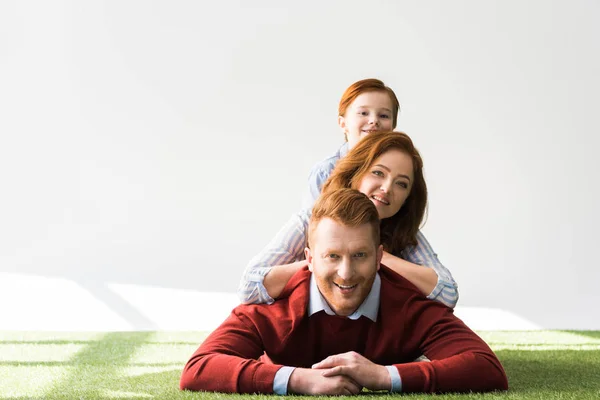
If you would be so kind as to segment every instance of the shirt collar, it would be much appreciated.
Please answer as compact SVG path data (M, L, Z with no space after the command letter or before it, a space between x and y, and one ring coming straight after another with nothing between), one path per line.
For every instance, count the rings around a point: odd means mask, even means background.
M349 144L348 142L344 142L338 150L338 154L339 158L341 158L345 156L349 151Z
M366 317L376 323L380 300L380 296L381 280L378 272L376 274L375 279L368 295L363 302L355 312L347 317L350 319L355 320L364 315ZM319 291L314 274L311 274L308 311L309 317L320 311L324 311L327 315L335 315L335 314Z

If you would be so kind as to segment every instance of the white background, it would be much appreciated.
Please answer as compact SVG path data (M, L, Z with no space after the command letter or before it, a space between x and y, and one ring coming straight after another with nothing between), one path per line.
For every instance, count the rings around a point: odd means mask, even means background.
M594 0L562 1L203 1L3 1L0 5L0 273L72 280L135 325L136 308L106 286L114 284L207 292L235 292L244 267L300 205L310 166L334 152L344 138L336 125L338 101L346 87L360 78L377 77L394 89L402 105L398 128L411 135L423 155L430 194L429 214L424 233L459 284L461 306L503 309L543 328L600 329L598 247L600 162L598 158L600 123L600 3ZM27 298L42 305L47 299L30 292Z

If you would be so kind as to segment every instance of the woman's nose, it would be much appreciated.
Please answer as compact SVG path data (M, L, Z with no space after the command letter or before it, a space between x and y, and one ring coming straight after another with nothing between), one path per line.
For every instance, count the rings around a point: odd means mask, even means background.
M383 182L380 187L380 190L385 193L388 193L390 189L391 184L388 182Z

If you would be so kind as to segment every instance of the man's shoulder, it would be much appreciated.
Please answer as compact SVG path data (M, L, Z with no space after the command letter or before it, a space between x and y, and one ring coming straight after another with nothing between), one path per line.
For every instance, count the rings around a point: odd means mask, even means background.
M382 284L381 289L381 297L390 298L397 302L405 301L414 296L426 298L418 288L409 281L386 266L382 264L379 271Z
M411 315L419 315L425 310L438 309L440 316L448 312L452 313L452 310L440 302L430 299L409 281L389 268L382 264L379 272L381 279L381 301L380 303L382 310L394 314L397 318L399 312L404 313L404 317Z
M308 301L311 272L309 271L307 266L305 266L297 271L290 279L282 291L281 295L278 298L278 300L286 300L295 302L300 301Z

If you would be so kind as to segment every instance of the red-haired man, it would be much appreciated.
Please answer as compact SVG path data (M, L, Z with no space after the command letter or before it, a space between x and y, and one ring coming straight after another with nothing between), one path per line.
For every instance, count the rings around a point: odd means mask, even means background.
M239 393L291 393L317 395L358 394L363 388L395 392L453 392L506 390L508 386L505 373L499 361L488 346L444 305L428 299L409 282L380 264L383 250L379 242L379 218L375 206L363 193L350 189L342 189L321 196L315 205L311 216L306 254L309 266L294 275L276 302L271 305L243 305L236 307L226 321L203 342L185 366L180 383L181 389ZM430 361L412 362L423 353Z

